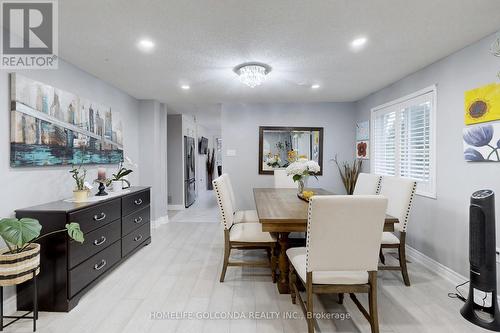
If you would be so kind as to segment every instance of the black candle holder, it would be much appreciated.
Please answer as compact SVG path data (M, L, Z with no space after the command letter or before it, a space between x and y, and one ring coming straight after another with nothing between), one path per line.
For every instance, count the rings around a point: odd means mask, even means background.
M100 191L95 195L98 196L105 196L109 194L105 191L106 187L105 184L106 180L96 180L97 184L98 182L99 184L98 190Z

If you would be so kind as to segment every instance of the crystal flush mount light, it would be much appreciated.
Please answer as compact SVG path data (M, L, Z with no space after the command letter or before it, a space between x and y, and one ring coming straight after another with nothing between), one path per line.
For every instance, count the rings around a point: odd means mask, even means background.
M262 84L266 77L271 71L271 67L265 64L261 63L246 63L236 66L233 71L238 75L241 82L247 85L252 88Z

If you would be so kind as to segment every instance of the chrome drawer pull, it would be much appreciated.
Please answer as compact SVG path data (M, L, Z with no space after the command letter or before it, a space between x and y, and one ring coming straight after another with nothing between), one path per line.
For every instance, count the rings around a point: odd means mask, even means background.
M100 240L94 240L93 244L97 246L99 246L106 242L106 237L104 236L102 236Z
M137 224L141 223L143 220L143 218L141 217L134 219L134 222Z
M136 236L134 239L135 243L136 242L140 241L143 237L141 233L140 235Z
M106 260L103 259L100 263L94 265L94 269L96 270L100 270L107 264Z
M135 205L139 206L140 205L143 203L142 199L138 199L134 201Z
M99 215L101 216L95 215L94 215L93 219L96 221L100 221L105 219L106 218L106 214L103 212Z

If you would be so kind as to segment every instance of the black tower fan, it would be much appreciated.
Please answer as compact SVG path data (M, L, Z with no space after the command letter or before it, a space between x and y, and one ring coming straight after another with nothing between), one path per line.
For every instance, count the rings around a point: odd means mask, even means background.
M500 313L498 308L496 284L496 244L495 221L495 209L494 192L490 190L480 190L473 193L471 198L470 213L470 226L469 230L470 236L469 250L470 272L470 288L468 298L461 311L462 316L469 321L481 327L494 331L500 331ZM479 305L474 299L475 290L481 292L482 296L479 300ZM486 303L490 303L489 307Z

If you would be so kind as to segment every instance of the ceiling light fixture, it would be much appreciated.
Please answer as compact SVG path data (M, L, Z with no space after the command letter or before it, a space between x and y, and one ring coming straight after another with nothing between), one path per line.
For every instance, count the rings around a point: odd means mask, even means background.
M314 89L319 89L320 87L320 85L318 84L315 84L311 85L311 88Z
M355 49L358 49L362 47L366 44L367 40L367 38L365 37L361 37L354 39L351 43L351 47Z
M146 52L152 51L154 49L155 45L153 41L149 39L142 39L138 42L137 46L141 51Z
M253 88L263 83L267 76L271 71L271 67L265 64L261 63L245 63L235 67L233 71L238 75L241 82L247 85L252 88Z
M188 85L181 85L181 89L185 90L189 90L190 88L190 86Z

